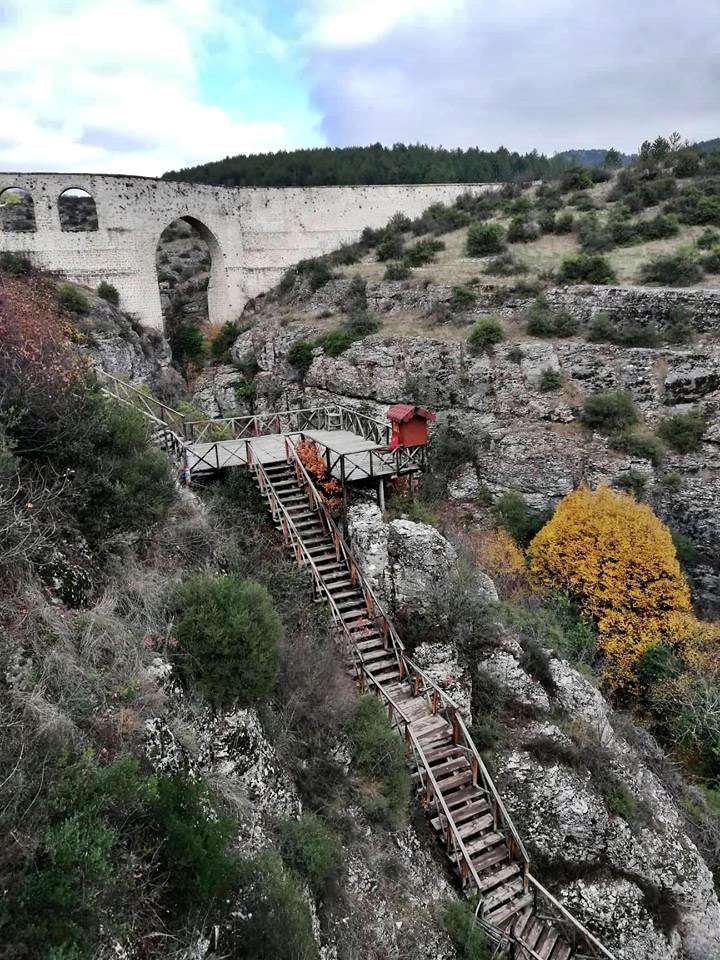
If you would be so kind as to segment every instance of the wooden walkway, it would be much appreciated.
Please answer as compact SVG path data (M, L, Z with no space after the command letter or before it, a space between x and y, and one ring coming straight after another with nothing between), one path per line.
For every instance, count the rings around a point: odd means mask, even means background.
M585 960L593 958L615 959L530 873L527 854L454 702L406 656L403 645L328 512L293 447L287 447L287 458L271 464L254 464L255 475L271 511L298 563L310 570L316 596L329 604L347 660L361 690L374 692L385 702L391 723L404 738L420 800L466 894L477 899L477 917L496 949L495 955L523 960Z

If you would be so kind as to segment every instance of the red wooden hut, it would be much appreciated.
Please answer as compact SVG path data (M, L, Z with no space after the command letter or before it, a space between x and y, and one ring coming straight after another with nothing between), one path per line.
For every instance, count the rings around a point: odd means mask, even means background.
M397 403L388 409L386 415L392 426L392 435L390 446L393 450L399 446L411 447L425 445L428 440L428 423L437 420L436 415L425 408L412 404Z

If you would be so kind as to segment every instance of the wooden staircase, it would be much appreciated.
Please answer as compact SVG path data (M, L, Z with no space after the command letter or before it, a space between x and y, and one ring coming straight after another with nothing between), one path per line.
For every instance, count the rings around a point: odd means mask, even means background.
M614 957L530 875L529 858L454 702L406 656L401 642L356 563L290 442L286 443L288 460L254 467L256 479L274 517L297 561L311 571L316 599L329 603L351 669L362 691L372 690L386 702L390 721L404 737L419 798L467 896L478 897L477 918L495 946L496 955L528 960L575 960Z

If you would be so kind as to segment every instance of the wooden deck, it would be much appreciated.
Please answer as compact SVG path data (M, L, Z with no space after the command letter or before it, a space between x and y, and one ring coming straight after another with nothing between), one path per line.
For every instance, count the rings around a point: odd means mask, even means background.
M264 465L285 461L285 437L299 438L299 433L280 433L239 440L235 439L187 443L188 465L192 474L201 474L238 466L247 466L249 457L253 463ZM365 437L347 430L305 430L302 435L318 443L322 454L329 453L330 473L338 479L342 479L343 468L345 481L354 481L371 477L392 476L393 469L382 461L374 452L386 448L373 445Z

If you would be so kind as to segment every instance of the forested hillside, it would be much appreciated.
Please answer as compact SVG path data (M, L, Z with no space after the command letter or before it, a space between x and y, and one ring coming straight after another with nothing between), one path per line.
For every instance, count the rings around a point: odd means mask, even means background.
M474 148L453 150L418 144L412 145L396 144L389 148L377 143L369 146L333 148L328 147L229 157L222 160L166 173L163 179L204 183L228 186L303 186L450 182L463 183L512 180L518 177L533 179L552 177L568 164L562 159L551 159L535 151L525 154L510 151L503 147L491 152Z

